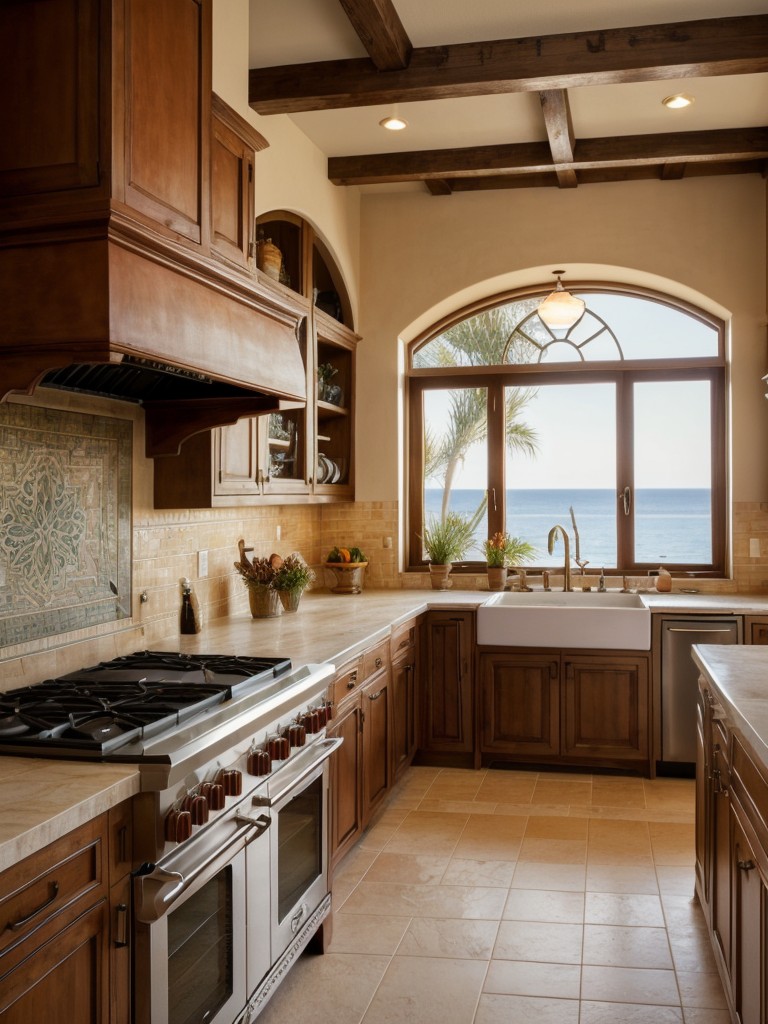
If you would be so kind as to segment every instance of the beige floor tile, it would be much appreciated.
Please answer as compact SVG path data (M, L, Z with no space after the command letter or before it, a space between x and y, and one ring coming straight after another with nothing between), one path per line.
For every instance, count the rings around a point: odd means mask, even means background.
M724 1009L696 1008L688 1007L684 1007L683 1011L685 1024L731 1024L731 1017L729 1011Z
M483 989L487 993L534 996L543 996L551 998L579 999L581 969L578 965L491 960Z
M584 864L586 862L587 848L586 840L568 839L529 838L527 835L523 840L518 855L518 861L532 861L540 863Z
M667 927L670 932L675 931L685 933L692 928L705 928L706 924L701 906L694 894L690 891L684 894L662 893L661 902Z
M509 776L505 773L499 777L486 777L477 792L475 798L481 801L490 801L498 803L530 803L536 784L536 776L519 776L512 773Z
M451 856L468 820L468 815L464 814L438 813L418 810L411 812L390 837L385 845L388 853L424 854L438 857Z
M565 818L569 816L571 809L569 805L542 804L529 804L499 801L494 812L496 815L517 816L559 816ZM583 808L579 808L579 814L583 813Z
M334 886L340 882L348 883L359 881L370 867L378 855L378 851L366 848L357 843L333 872L333 880Z
M579 1002L575 999L551 999L542 997L485 994L481 996L473 1024L579 1024Z
M586 840L588 836L589 822L588 818L580 818L565 816L550 817L543 815L530 817L527 823L525 831L525 839L531 838L565 840Z
M598 925L586 924L584 930L583 963L593 965L669 969L673 968L673 963L666 931L663 927L631 927L611 925Z
M591 803L596 806L631 808L646 808L645 792L640 779L637 784L625 783L613 783L607 784L596 779L593 783Z
M680 972L697 972L709 974L717 973L717 968L709 936L705 928L692 928L686 934L679 936L674 932L667 931L675 969Z
M682 1009L673 1006L643 1005L624 1003L598 1002L582 1001L580 1024L682 1024L683 1020Z
M385 850L378 854L365 876L367 882L387 882L413 884L439 884L449 863L449 857L435 857L394 853Z
M518 862L513 876L512 889L545 889L575 892L583 892L585 883L585 866L569 864L541 864L533 862Z
M417 809L421 811L446 812L468 815L494 814L498 804L485 801L481 802L467 799L437 799L427 796L421 800Z
M657 865L656 871L660 892L664 895L677 895L687 897L692 897L695 890L695 870L693 861L687 866Z
M498 921L486 921L418 918L411 921L397 951L398 956L446 957L458 959L472 959L486 961L490 959L498 929Z
M344 912L348 914L469 919L500 920L507 894L506 888L455 886L389 884L363 880L344 903Z
M585 923L591 924L658 927L664 927L664 921L660 897L650 894L602 893L587 892L585 900Z
M721 981L718 974L707 974L700 972L678 971L677 978L683 1007L691 1007L715 1009L725 1009L727 1005Z
M589 823L589 837L590 842L598 841L649 844L650 840L649 826L646 822L634 821L624 821L592 819Z
M456 959L396 956L391 962L362 1020L364 1024L401 1024L405 1021L413 1021L422 1024L465 1024L472 1019L482 985L486 967L483 962Z
M330 952L337 953L374 954L393 955L406 932L410 921L409 917L391 917L356 915L341 913L335 913L333 923L333 933Z
M493 815L477 815L472 817L468 825L463 831L455 847L454 856L462 858L478 859L517 860L527 820L515 817L499 818Z
M662 865L689 866L693 864L695 859L695 840L693 824L659 823L649 823L652 850L655 864Z
M592 781L587 782L545 778L540 778L536 785L531 802L536 804L585 805L592 802Z
M476 859L453 857L449 862L442 879L442 885L465 885L503 887L508 888L511 884L516 862L512 861L488 859Z
M298 959L259 1017L259 1024L283 1024L287 1020L305 1020L308 1004L312 1007L312 1024L359 1024L390 963L389 956L354 955L327 953L322 956L303 956Z
M565 892L524 889L511 889L503 913L503 920L550 922L580 924L584 921L584 894L580 892Z
M616 1002L670 1006L680 1006L680 1000L674 970L641 969L622 967L596 966L584 965L582 969L582 979L581 992L582 998L589 1001Z
M494 960L529 961L568 964L581 964L583 926L579 924L503 920L500 925L493 953Z
M656 872L651 866L618 864L594 864L588 859L587 866L586 885L587 891L612 893L658 894L658 887Z

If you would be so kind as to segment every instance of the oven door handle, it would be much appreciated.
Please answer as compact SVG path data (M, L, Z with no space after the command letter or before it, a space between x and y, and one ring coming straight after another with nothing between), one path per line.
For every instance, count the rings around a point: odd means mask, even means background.
M343 742L343 737L323 739L310 748L313 755L306 765L300 765L297 771L292 772L286 785L278 791L274 792L268 789L265 794L256 794L251 801L254 806L260 806L273 807L282 801L324 763Z
M271 818L263 814L255 818L239 813L232 819L239 826L229 839L214 849L210 856L204 858L186 873L155 865L148 865L148 871L134 875L135 918L142 923L152 924L166 914L172 905L191 885L214 865L218 866L230 859L233 848L241 844L245 845L265 832L271 826Z

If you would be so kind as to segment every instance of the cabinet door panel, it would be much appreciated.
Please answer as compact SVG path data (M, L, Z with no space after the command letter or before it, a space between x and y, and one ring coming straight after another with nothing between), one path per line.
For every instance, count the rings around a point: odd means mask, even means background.
M372 678L363 688L361 694L363 716L363 828L367 825L375 809L385 796L391 785L391 689L388 669Z
M559 750L559 657L498 654L483 653L480 659L480 683L482 695L481 745L483 753L514 753L526 755L557 755Z
M210 111L210 70L204 42L209 36L206 25L211 12L206 0L128 0L126 14L126 201L133 207L174 231L198 243L202 241L203 186L203 171L208 153L207 141Z
M648 759L648 659L583 657L569 657L564 663L564 710L563 753L570 755L608 757L615 759Z
M333 755L331 762L331 858L334 863L362 830L362 811L361 788L362 771L361 752L361 703L357 698L339 716L328 729L328 737L341 737L344 742Z
M428 615L427 627L426 676L424 683L423 745L426 750L440 752L473 752L473 727L471 657L473 641L473 620L470 614L433 612Z
M397 777L412 760L416 747L415 716L415 650L412 649L407 655L392 663L392 683L394 772Z
M766 949L765 919L766 909L766 889L757 866L757 858L736 816L732 814L732 834L733 910L733 994L740 1024L765 1024L764 959Z
M258 494L260 489L257 477L258 469L258 435L256 418L244 418L229 426L220 428L214 432L214 443L217 447L214 463L214 493L223 495L232 494Z

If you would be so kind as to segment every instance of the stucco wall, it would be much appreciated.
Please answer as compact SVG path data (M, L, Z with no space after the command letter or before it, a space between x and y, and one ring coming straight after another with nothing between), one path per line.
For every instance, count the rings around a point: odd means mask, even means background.
M575 190L531 189L433 197L421 192L363 196L361 225L362 319L358 367L357 500L389 500L397 497L400 438L393 426L398 418L398 366L402 345L442 315L481 295L491 295L507 287L550 281L552 268L567 268L569 280L590 279L643 284L696 303L730 320L732 344L733 498L741 502L768 500L768 407L761 378L766 372L766 188L758 175L664 182L658 181L583 186ZM366 451L376 451L376 459L366 459Z

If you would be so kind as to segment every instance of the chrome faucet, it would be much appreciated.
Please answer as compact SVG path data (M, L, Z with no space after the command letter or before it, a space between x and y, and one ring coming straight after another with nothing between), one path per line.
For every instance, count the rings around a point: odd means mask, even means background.
M564 580L563 591L568 592L572 591L571 581L570 558L570 543L568 534L565 528L558 524L552 527L548 535L548 554L553 554L558 530L562 534L564 545Z

